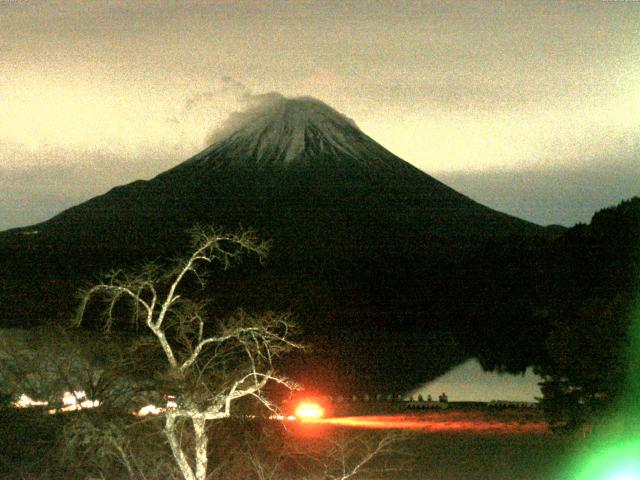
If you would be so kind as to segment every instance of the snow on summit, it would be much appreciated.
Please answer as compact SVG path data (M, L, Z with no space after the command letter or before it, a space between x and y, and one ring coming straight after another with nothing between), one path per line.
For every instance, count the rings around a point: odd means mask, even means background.
M355 122L318 100L311 97L288 98L278 93L272 93L255 96L254 104L246 111L233 113L223 128L213 134L209 142L215 144L220 142L240 143L250 148L258 161L276 153L286 164L301 156L307 145L308 135L312 130L321 134L322 140L319 145L320 149L332 147L339 151L352 155L356 154L345 136L345 131L357 129Z
M207 162L231 164L286 165L294 163L336 163L348 160L352 161L382 163L388 164L391 157L398 159L363 133L351 119L333 109L321 101L311 97L288 98L278 93L251 96L252 105L246 111L233 113L222 128L213 133L208 140L210 146L190 160L189 164L202 164Z

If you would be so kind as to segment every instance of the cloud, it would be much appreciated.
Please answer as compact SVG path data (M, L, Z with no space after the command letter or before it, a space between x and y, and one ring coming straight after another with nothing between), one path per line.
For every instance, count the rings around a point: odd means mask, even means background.
M194 148L200 149L210 145L212 133L224 127L228 119L236 112L245 110L247 106L257 101L261 95L254 95L248 87L241 82L229 76L225 75L210 82L209 88L189 93L179 105L176 111L165 119L166 124L170 125L177 133L180 138L195 140Z
M219 141L227 137L243 126L254 122L264 116L269 114L280 107L285 99L282 94L275 92L268 92L270 93L256 95L248 93L243 96L241 106L239 109L230 113L225 121L218 127L213 129L207 137L206 143L210 145Z
M250 89L242 83L229 76L222 76L221 80L224 86L224 90L233 92L237 94L241 97L243 96L250 95L251 93Z
M231 77L226 75L213 82L213 87L209 90L193 93L186 98L180 111L180 116L184 116L195 110L209 107L219 101L223 97L229 97L233 100L237 101L241 101L245 98L251 96L251 92L247 86ZM177 115L174 119L179 121Z
M219 101L221 96L229 96L238 101L251 96L251 91L245 85L229 76L224 76L215 82L215 87L208 91L198 92L191 95L186 99L182 108L182 113L187 114L193 110L207 106L214 102Z

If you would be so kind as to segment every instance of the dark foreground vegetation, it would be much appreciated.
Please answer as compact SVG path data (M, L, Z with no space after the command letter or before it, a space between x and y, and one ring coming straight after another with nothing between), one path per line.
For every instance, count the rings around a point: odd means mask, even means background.
M378 470L375 478L545 479L566 452L568 437L536 434L506 435L421 434L408 438L339 429L320 436L296 438L275 422L260 422L231 414L228 402L238 400L237 392L271 406L265 387L269 381L295 388L278 370L276 358L300 347L289 339L295 331L287 316L253 316L241 311L230 317L213 317L208 298L229 300L229 285L242 288L241 277L213 276L223 290L201 290L205 272L193 268L193 262L230 264L242 251L255 252L260 259L267 253L253 237L199 235L207 246L174 265L162 263L114 274L85 291L82 318L98 319L99 305L107 306L106 337L98 336L97 323L80 333L45 328L45 343L57 354L42 362L30 347L25 349L34 374L66 374L65 382L83 374L90 385L107 387L89 395L105 403L94 412L53 416L4 408L2 415L2 475L7 478L194 478L203 479L212 474L219 478L307 478L321 480L367 478L359 465ZM595 422L624 395L632 371L631 328L640 282L640 198L636 198L595 214L590 225L579 225L555 235L487 239L461 257L447 282L452 291L436 304L447 312L431 311L440 325L429 334L453 339L458 355L476 355L486 368L517 372L533 364L544 379L542 406L552 430L572 433ZM399 351L378 355L385 347L388 323L362 325L347 342L355 356L380 362L394 352L398 360L411 364ZM15 348L1 350L4 404L23 389L11 389L7 379L30 380L29 369L21 371ZM130 415L132 401L164 402L175 397L178 406L162 415L139 420ZM99 353L92 345L104 346L108 354L83 366L83 362ZM170 285L182 285L182 273L192 275L178 295ZM39 383L52 399L57 395L48 380ZM124 328L124 337L108 336L112 327ZM194 292L205 293L202 302L189 299ZM379 341L362 344L356 340L377 336ZM245 275L255 266L250 263L240 273ZM95 304L88 301L95 293L101 296ZM314 334L322 347L323 331ZM325 357L330 356L331 346L325 344ZM405 453L416 461L410 468ZM126 362L127 355L134 353L135 361ZM454 357L444 356L442 367ZM445 319L456 319L443 329Z
M371 459L348 479L442 480L549 480L570 453L576 438L549 434L505 434L433 433L415 432L407 434L341 428L305 431L302 427L283 426L280 422L230 419L215 425L208 430L210 441L209 461L213 478L224 480L260 480L269 479L296 480L301 478L328 480L341 478L373 454ZM0 412L0 478L11 480L50 480L100 478L115 480L147 479L154 480L181 478L171 458L170 449L158 432L161 419L149 417L131 423L129 419L96 411L53 415L30 410L5 409ZM124 423L130 426L125 436L115 435L118 425ZM128 468L123 458L128 458L130 463Z

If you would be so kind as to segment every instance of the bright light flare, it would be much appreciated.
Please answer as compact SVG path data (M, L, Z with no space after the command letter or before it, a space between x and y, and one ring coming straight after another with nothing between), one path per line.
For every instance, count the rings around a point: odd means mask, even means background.
M576 457L567 472L563 472L562 478L573 480L640 480L640 441L636 431L626 433L631 435L635 434L633 439L624 438L617 432L609 434L600 431L595 443Z
M315 402L307 401L302 401L296 408L294 413L295 417L301 420L306 421L310 421L317 420L321 419L324 415L324 410L322 406Z
M609 473L603 480L636 480L640 479L640 467L636 466L636 467L631 466L629 467L622 467L615 470Z

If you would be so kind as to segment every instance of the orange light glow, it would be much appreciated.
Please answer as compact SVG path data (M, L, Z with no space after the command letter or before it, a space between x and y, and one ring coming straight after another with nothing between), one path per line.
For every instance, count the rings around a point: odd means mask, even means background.
M410 430L426 432L451 432L481 434L543 434L549 432L547 424L542 421L497 420L467 413L455 414L446 415L430 414L424 416L418 415L388 415L321 418L307 418L315 424L364 429L384 430L388 429L399 430Z
M302 401L295 410L295 417L302 420L313 420L322 418L324 414L324 410L318 403L307 401Z

